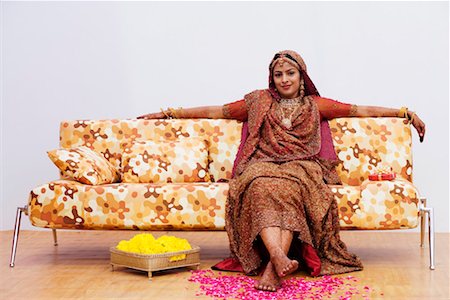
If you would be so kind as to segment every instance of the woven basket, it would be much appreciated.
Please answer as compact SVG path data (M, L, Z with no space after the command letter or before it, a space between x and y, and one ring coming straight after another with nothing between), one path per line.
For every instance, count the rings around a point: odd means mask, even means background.
M148 272L149 279L151 280L153 271L165 270L174 268L195 266L198 270L200 263L200 248L197 246L192 246L192 250L186 250L175 252L171 252L160 254L140 254L122 251L112 247L110 249L112 270L114 271L114 267L117 266L130 268ZM170 261L171 256L186 254L186 258L181 260L174 261Z

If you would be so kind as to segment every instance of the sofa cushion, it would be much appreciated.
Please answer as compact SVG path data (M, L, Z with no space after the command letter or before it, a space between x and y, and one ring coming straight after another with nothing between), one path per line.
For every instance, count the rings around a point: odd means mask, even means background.
M403 177L412 183L412 156L411 147L412 143L411 130L408 120L400 118L356 118L341 118L333 119L329 121L331 132L336 153L340 161L337 171L344 185L360 186L364 180L368 178L369 174L374 172L381 166L390 166L399 177Z
M47 152L48 156L59 169L63 177L75 180L85 184L96 185L117 182L120 177L119 173L115 167L106 159L100 154L84 146L68 149L56 149Z
M129 183L167 183L200 182L206 182L210 181L208 171L208 149L206 141L200 138L184 138L177 141L139 141L124 144L124 151L122 154L122 182Z
M338 203L340 226L344 229L386 229L415 228L418 224L419 202L419 195L418 191L413 184L400 177L391 181L371 181L367 180L360 186L345 186L330 185L332 191Z
M147 184L119 183L97 186L85 185L75 181L59 180L37 187L31 191L29 199L29 219L34 226L50 228L95 229L172 230L224 230L225 222L224 217L228 183L183 183Z
M161 120L127 119L125 120L84 120L62 121L60 127L60 146L64 148L70 148L78 146L86 146L104 155L116 168L120 169L122 150L120 144L126 142L156 140L167 140L171 141L186 138L201 137L209 140L209 173L212 181L217 182L221 179L230 179L234 160L240 143L242 123L235 120L225 119L167 119Z
M190 183L142 184L120 183L97 186L85 185L75 181L59 180L37 187L31 191L29 201L29 217L33 226L52 228L107 229L175 230L224 230L225 206L228 190L228 183ZM360 187L330 185L338 204L340 224L342 229L384 229L415 228L418 224L418 192L412 184L400 178L393 181L366 182Z
M222 179L230 179L234 160L239 146L241 133L242 123L234 120L224 119L175 119L155 120L132 119L128 120L77 120L61 122L60 131L60 147L69 148L77 146L86 146L100 153L112 163L116 168L120 168L122 151L119 144L125 142L154 140L176 140L183 137L203 137L209 139L209 173L213 182ZM396 118L336 118L329 121L334 147L340 161L337 171L339 176L344 184L358 186L373 172L378 168L379 164L388 165L400 176L412 182L412 156L411 147L412 141L410 125L406 119Z

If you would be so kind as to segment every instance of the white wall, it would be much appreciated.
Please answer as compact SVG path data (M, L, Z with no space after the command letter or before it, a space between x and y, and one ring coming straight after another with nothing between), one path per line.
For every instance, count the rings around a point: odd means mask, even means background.
M448 8L447 2L228 2L168 2L98 2L2 2L2 131L1 230L13 229L16 206L25 205L30 188L57 178L57 171L46 155L46 150L58 147L58 127L61 120L70 119L129 118L167 106L192 106L220 104L239 99L247 92L267 85L267 66L274 53L283 49L294 49L302 54L309 68L310 75L323 96L362 105L376 105L392 107L408 106L419 113L427 125L427 135L422 145L414 134L414 162L415 184L436 210L437 231L449 231L448 155L449 151L448 118L449 109ZM29 221L24 219L22 228L31 229Z

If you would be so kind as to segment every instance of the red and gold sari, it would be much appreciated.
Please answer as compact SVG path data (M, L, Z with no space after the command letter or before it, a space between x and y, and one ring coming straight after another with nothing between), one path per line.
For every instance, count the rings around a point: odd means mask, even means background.
M305 79L306 95L302 100L301 106L292 117L292 128L286 128L281 121L277 108L277 100L271 89L254 91L241 100L224 106L224 113L228 117L246 121L243 139L234 168L234 177L229 181L230 186L226 208L226 228L229 239L232 258L217 264L212 268L224 270L242 270L247 274L256 274L268 258L259 234L264 227L279 227L294 233L294 238L288 256L303 261L312 276L358 271L363 268L359 258L347 250L339 235L339 224L337 204L327 184L340 184L335 168L337 161L331 141L331 136L325 120L334 117L349 115L353 106L320 97L305 71L302 75Z

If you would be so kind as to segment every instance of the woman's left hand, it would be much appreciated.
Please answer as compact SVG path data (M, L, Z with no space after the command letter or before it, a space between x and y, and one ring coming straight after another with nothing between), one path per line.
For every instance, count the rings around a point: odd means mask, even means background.
M419 135L420 142L423 142L425 134L425 123L421 120L417 114L414 114L412 119L411 122L414 127L417 131Z

